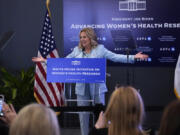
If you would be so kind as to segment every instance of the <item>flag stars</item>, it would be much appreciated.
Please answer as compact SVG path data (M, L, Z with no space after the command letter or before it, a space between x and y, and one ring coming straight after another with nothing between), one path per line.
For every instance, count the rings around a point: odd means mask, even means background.
M40 44L40 48L38 48L42 51L40 51L43 56L46 57L47 54L48 56L49 52L51 52L54 48L55 50L55 45L54 36L52 34L52 25L50 24L51 22L50 23L50 18L46 18L44 24L42 33L41 38Z

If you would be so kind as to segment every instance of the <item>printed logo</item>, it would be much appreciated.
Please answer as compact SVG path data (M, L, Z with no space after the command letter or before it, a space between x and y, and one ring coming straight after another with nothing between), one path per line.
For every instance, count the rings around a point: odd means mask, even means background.
M71 64L74 65L80 65L82 63L79 61L72 61Z
M119 1L119 11L133 11L146 10L146 0L128 0L124 1Z

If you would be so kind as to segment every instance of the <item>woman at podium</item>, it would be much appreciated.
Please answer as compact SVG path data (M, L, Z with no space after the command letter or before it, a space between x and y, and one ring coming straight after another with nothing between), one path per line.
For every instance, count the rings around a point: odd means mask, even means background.
M127 55L117 54L110 51L100 44L98 44L96 35L93 29L91 28L85 28L81 30L79 35L80 39L78 46L76 46L70 54L65 57L68 58L105 58L112 61L116 62L127 63L127 62L132 63L137 59L147 59L148 55L143 54L140 52L134 55ZM105 92L107 92L107 88L105 83L76 83L75 90L75 94L76 92L78 102L78 106L89 106L91 102L87 102L84 100L94 100L95 105L97 103L105 104ZM80 113L80 118L81 134L84 135L88 135L89 129L89 114L87 113ZM34 62L44 62L47 60L42 57L35 57L31 59Z

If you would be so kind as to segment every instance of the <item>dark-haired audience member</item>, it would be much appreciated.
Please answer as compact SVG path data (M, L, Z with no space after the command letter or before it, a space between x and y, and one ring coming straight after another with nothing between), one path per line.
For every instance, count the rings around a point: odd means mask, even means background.
M126 87L122 87L116 88L112 94L106 110L105 113L101 112L93 130L88 134L91 135L143 135L147 134L143 131L142 126L142 124L144 112L144 105L142 99L140 95L135 88L128 86Z
M162 119L161 120L160 127L158 135L180 135L180 100L177 100L173 101L169 104L168 105L165 109L163 113Z

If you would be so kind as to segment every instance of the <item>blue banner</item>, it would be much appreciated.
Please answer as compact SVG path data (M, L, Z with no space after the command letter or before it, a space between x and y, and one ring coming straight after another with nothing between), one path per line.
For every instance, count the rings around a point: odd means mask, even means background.
M180 31L180 14L178 13L179 9L180 1L178 0L171 1L167 0L150 1L148 0L74 0L63 0L64 28L64 52L65 56L71 52L74 47L78 45L79 39L79 34L80 30L86 27L92 27L96 31L99 44L103 44L106 48L113 52L123 54L127 54L127 48L129 48L129 54L134 54L140 51L149 55L149 59L145 61L137 61L131 66L175 66L179 54L180 46L180 37L179 39ZM126 64L122 63L115 63L108 61L108 65L115 66L122 66Z
M106 75L105 77L106 71L106 60L103 58L61 58L50 58L48 59L47 60L47 82L54 82L81 83L104 83L106 79Z

